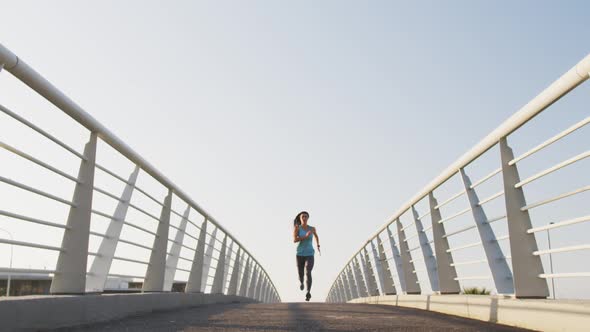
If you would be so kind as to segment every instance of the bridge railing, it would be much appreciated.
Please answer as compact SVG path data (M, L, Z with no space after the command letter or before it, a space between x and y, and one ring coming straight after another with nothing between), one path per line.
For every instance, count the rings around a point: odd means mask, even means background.
M405 204L355 252L336 277L328 293L326 302L345 302L355 298L393 294L459 294L470 286L486 286L492 293L510 295L519 298L546 298L551 294L555 297L555 280L572 279L590 277L589 244L585 235L590 231L588 165L590 134L586 126L590 121L586 100L578 103L587 107L568 113L574 120L565 117L563 112L548 118L543 126L530 121L574 89L583 91L571 97L577 100L587 95L588 90L578 86L588 79L590 70L590 54L503 123L445 170ZM534 147L515 155L511 146L523 141ZM534 131L538 126L545 135L543 139ZM546 130L556 133L547 140ZM559 256L559 264L554 264L554 255ZM535 198L530 202L525 199L525 195ZM581 289L579 283L569 288ZM554 154L543 154L552 148ZM565 102L565 108L573 106ZM552 285L550 293L548 282Z
M0 45L0 75L9 73L30 88L28 97L45 99L67 115L66 128L46 129L34 122L44 116L41 112L29 117L20 115L18 101L13 109L0 104L0 115L5 134L14 129L13 141L5 141L4 134L0 141L3 168L0 180L3 198L0 207L0 229L10 236L0 236L0 248L10 246L10 263L0 267L0 272L9 275L43 275L51 277L50 294L101 293L113 281L122 280L140 285L143 292L170 292L175 281L179 281L185 292L239 295L265 302L278 302L281 298L265 270L248 250L227 230L184 192L111 132L4 46ZM18 138L29 134L29 145ZM88 136L88 141L80 143L80 136ZM18 258L11 261L13 247ZM32 180L40 178L43 183L33 184ZM50 116L57 119L59 112Z

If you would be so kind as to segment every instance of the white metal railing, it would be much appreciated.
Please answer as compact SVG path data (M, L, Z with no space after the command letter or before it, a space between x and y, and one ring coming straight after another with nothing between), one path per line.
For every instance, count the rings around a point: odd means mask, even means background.
M0 239L0 243L15 246L59 252L55 269L0 268L1 273L19 273L52 274L51 294L80 294L88 292L102 292L109 277L137 279L143 283L142 290L148 292L170 291L177 272L188 274L185 292L208 292L245 296L269 303L281 301L273 282L264 269L245 247L227 230L183 191L127 145L9 50L0 44L0 75L8 72L88 130L91 137L82 153L27 119L6 107L0 104L0 113L27 127L79 159L80 163L78 177L71 175L39 157L11 145L11 142L0 142L0 148L33 164L73 182L75 186L73 197L69 200L31 185L14 180L7 174L0 175L0 181L16 190L23 190L68 206L69 214L65 224L24 215L9 211L10 206L1 206L0 215L11 220L63 230L62 245L29 242L25 239L15 240ZM97 145L103 141L135 166L134 171L127 179L97 161ZM136 182L140 171L165 187L168 193L163 201L147 189L139 187ZM96 168L126 186L120 196L108 189L94 184ZM113 201L118 205L112 214L95 207L94 191ZM134 201L133 192L139 192L161 209L159 217ZM122 255L117 251L118 243L149 251L149 259L133 256L133 251ZM143 268L128 268L129 273L121 273L112 270L113 261L139 265ZM98 231L91 229L92 224L104 222L94 220L91 216L99 216L105 220L106 231ZM148 218L143 222L128 219L129 208ZM187 208L184 214L175 211L172 205L173 198L184 203ZM98 250L90 252L88 246L91 236L98 238L100 244ZM125 231L137 230L147 238L124 236ZM190 212L196 212L203 218L202 222L193 222ZM171 223L171 216L181 218L177 225ZM88 264L88 256L93 257L92 266ZM170 230L176 233L171 237Z
M525 187L552 173L581 161L590 156L590 152L585 151L521 180L517 166L520 162L586 126L590 121L588 116L515 158L508 142L511 134L589 78L590 66L590 54L556 81L499 126L452 164L401 207L355 252L336 277L328 293L326 302L346 302L355 297L400 293L407 294L423 293L429 286L432 293L455 294L461 292L461 286L470 281L491 281L498 294L509 294L517 297L544 298L550 295L546 279L590 277L588 272L545 273L541 256L545 255L590 250L590 243L539 250L535 233L590 222L590 216L577 217L533 227L529 210L589 191L589 183L581 183L582 187L527 205L524 196ZM465 168L495 146L499 149L501 165L472 183ZM439 203L435 196L451 178L460 178L462 189L453 193ZM502 190L493 192L480 201L475 190L496 179L500 174ZM446 206L464 196L469 204L467 208L448 213ZM484 209L499 203L496 199L504 195L504 203L495 217L488 218ZM485 263L489 266L490 275L475 274L468 268L480 266ZM366 251L385 239L389 248L380 246L372 261ZM476 249L486 257L472 257L455 260L463 252ZM471 211L471 220L461 224L458 219ZM419 214L417 209L425 200L429 209ZM429 216L431 225L423 227L422 223ZM505 228L507 232L498 237L495 233ZM588 179L587 168L580 180ZM423 264L424 268L415 268L417 262ZM351 270L355 272L353 277L346 275ZM404 232L414 230L411 235Z

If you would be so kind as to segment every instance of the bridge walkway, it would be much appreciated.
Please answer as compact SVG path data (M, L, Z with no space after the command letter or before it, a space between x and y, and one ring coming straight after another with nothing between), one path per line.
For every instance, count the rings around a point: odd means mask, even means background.
M119 320L64 329L58 329L52 331L529 331L527 330L421 310L383 305L357 304L297 303L264 304L219 304L195 307L184 310L161 312L131 317Z

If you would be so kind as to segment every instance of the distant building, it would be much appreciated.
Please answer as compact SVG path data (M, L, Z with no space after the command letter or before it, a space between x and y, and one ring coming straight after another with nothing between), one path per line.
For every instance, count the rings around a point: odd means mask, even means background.
M52 278L49 274L39 274L17 273L15 274L10 274L11 278L10 291L10 296L19 296L43 294L49 294ZM0 296L6 296L8 273L0 273Z
M52 276L49 274L16 273L11 274L10 296L41 295L48 295L50 291ZM112 278L108 278L105 287L104 293L117 293L140 292L143 284L142 281L131 278L125 278L116 277ZM7 287L8 273L0 273L0 296L5 296ZM177 281L173 283L172 292L184 292L186 284L184 281Z

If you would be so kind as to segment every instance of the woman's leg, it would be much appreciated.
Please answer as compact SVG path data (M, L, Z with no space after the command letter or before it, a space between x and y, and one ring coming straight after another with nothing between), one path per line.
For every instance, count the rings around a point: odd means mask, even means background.
M309 293L311 289L312 283L312 271L314 264L314 256L307 256L305 257L306 263L306 270L307 288L307 292Z
M305 261L305 257L303 256L296 256L297 265L299 280L301 285L303 285L304 271Z

